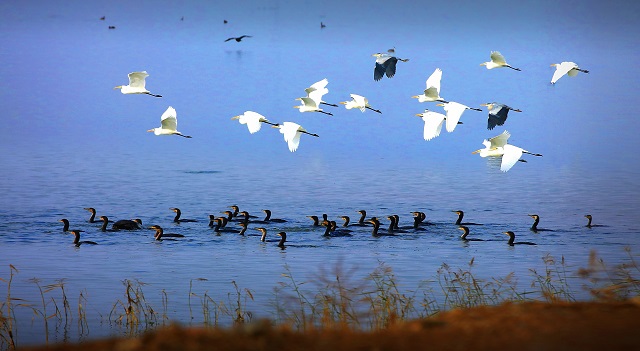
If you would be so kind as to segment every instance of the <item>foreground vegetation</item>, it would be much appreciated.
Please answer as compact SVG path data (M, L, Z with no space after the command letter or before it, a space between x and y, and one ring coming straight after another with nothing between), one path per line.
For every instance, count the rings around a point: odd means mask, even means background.
M288 267L284 267L283 280L275 287L272 301L273 315L268 324L287 326L300 331L342 329L361 331L384 330L412 319L430 317L447 310L495 305L505 302L541 301L546 302L574 302L575 295L568 283L569 278L580 278L583 283L580 289L587 289L595 301L618 301L640 296L640 268L627 248L628 258L624 263L610 267L592 253L587 267L574 272L568 272L563 258L543 257L545 272L530 270L531 282L527 289L520 289L513 273L501 278L479 279L473 272L474 260L469 261L468 267L455 269L444 264L438 270L434 279L424 282L415 290L404 290L400 288L392 270L382 263L365 279L355 281L339 267L334 272L325 274L312 282L301 282L295 278ZM0 281L6 284L7 297L0 303L0 350L15 349L20 341L17 316L26 309L32 312L32 324L41 322L44 332L44 342L49 343L50 337L61 330L65 333L75 324L78 336L86 336L93 321L88 321L86 290L79 293L77 303L72 303L62 280L44 285L37 279L30 279L39 296L38 301L26 301L12 294L11 286L20 271L10 264L8 277ZM123 335L132 336L177 322L169 316L169 298L165 290L160 291L161 306L153 306L145 297L145 283L134 280L123 280L124 295L114 302L108 315L102 317L109 326ZM198 292L193 289L195 279L191 281L187 300L191 321L198 315L205 327L223 327L251 322L254 318L251 308L253 292L232 282L233 291L227 294L226 299L217 301L207 292Z

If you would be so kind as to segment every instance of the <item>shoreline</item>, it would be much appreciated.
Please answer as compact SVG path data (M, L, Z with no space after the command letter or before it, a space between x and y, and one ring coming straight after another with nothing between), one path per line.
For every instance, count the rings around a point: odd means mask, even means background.
M88 350L92 351L113 350L126 351L149 350L186 350L190 351L209 350L213 347L217 350L333 350L407 350L411 349L448 350L582 350L640 349L640 298L634 298L626 301L598 302L508 302L495 306L485 306L453 309L429 318L397 323L380 330L366 332L339 326L298 332L286 326L272 326L270 321L264 320L229 328L185 327L174 325L147 332L132 338L119 337L76 343L65 343L18 348L24 350Z

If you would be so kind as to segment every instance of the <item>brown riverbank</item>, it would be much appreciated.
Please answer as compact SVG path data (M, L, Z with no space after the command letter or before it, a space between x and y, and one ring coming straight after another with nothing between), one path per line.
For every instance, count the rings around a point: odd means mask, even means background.
M176 325L150 332L136 338L117 338L87 342L80 344L58 344L45 347L29 348L29 350L68 350L91 351L113 350L124 351L185 350L189 351L210 350L256 350L271 351L306 350L338 351L347 350L451 350L563 350L640 350L640 300L626 302L551 303L507 303L493 307L481 307L448 311L431 318L403 323L376 332L356 332L345 330L319 330L303 333L294 331L284 327L272 327L267 323L255 323L238 328L223 329L184 328Z

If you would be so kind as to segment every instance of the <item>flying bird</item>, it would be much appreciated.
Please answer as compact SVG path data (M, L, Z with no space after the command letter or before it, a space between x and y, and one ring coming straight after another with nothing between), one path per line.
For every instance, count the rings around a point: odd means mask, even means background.
M446 116L440 113L435 112L425 109L424 113L417 114L415 115L421 117L424 122L424 129L423 133L424 139L428 141L440 135L441 130L445 120Z
M464 111L468 109L478 111L482 111L481 109L473 108L456 102L450 101L452 102L445 102L437 105L443 107L446 112L446 128L448 132L453 132L459 121Z
M235 116L231 118L233 120L238 119L240 124L246 124L250 133L252 134L258 132L261 128L261 123L265 123L274 126L278 125L268 121L265 117L258 113L251 111L245 111L245 113L241 115Z
M339 103L345 105L345 109L350 109L357 108L361 110L361 112L365 112L365 109L369 109L378 113L382 113L380 110L374 109L369 105L368 100L368 99L363 96L362 96L355 94L350 94L350 95L352 99L351 101L347 101L341 102Z
M507 63L504 57L500 52L496 51L492 51L490 56L491 60L491 61L486 62L479 64L486 66L487 69L490 69L506 67L510 68L514 70L520 71L522 71L518 68L513 67L508 64Z
M374 81L380 81L385 74L388 78L392 78L395 74L396 70L396 65L398 61L406 62L410 59L404 59L398 58L394 56L395 50L391 49L386 53L378 53L371 55L376 57L374 72Z
M317 134L307 132L302 126L293 122L284 122L281 124L273 126L273 128L279 128L284 137L285 142L287 142L289 150L292 152L295 152L299 146L301 134L304 133L312 136L319 137Z
M580 69L576 63L572 62L563 62L559 64L551 64L551 67L557 67L551 80L551 84L555 84L558 80L566 74L571 77L576 76L578 72L589 73L589 70Z
M431 75L426 81L426 88L423 94L414 96L411 98L417 98L419 102L433 102L431 101L447 102L440 97L440 83L442 75L442 70L437 67Z
M169 106L166 111L162 114L161 119L161 126L157 128L149 129L148 132L152 132L156 135L178 135L187 138L191 138L191 136L184 135L177 130L177 115L175 110L173 107Z
M326 87L328 84L328 80L325 78L313 84L309 87L305 89L306 94L307 92L307 97L311 98L315 101L319 101L319 104L330 105L328 106L338 107L338 105L328 103L322 100L323 96L328 93L328 89Z
M300 113L307 112L317 112L329 115L334 115L332 113L322 110L319 106L321 100L317 94L312 93L312 97L301 97L295 99L301 101L301 105L294 106L292 107L299 109Z
M479 153L480 157L497 156L502 156L504 152L503 149L507 142L510 136L509 132L505 130L499 135L489 139L485 139L482 143L485 147L484 149L479 149L471 153Z
M521 110L512 108L512 107L502 104L495 102L490 103L482 104L480 106L486 106L488 110L488 120L487 129L491 130L495 128L495 126L502 126L506 121L509 110L516 112L522 112Z
M145 94L156 97L161 97L163 96L150 93L145 87L145 78L150 75L145 71L141 71L139 72L133 72L128 74L129 80L129 85L122 85L114 87L114 89L121 89L121 94Z
M247 35L243 35L239 37L231 37L225 40L224 42L229 42L227 41L236 40L234 41L239 42L244 38L251 38L252 36Z
M541 154L533 153L516 146L508 144L507 141L510 135L506 130L501 134L488 140L482 141L485 148L474 151L473 153L479 153L481 157L497 157L502 156L500 169L503 173L509 171L518 161L527 162L524 160L519 160L523 153L525 153L534 156L542 156Z

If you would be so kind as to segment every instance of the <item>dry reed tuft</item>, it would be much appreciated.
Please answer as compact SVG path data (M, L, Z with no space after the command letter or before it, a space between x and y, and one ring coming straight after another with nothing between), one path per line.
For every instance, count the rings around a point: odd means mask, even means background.
M271 305L274 310L271 323L300 331L329 330L373 331L385 330L413 319L433 316L442 311L496 305L507 302L542 301L552 303L572 302L576 300L569 284L570 279L581 279L586 283L582 286L597 301L620 301L640 296L640 268L628 248L624 248L628 254L627 262L610 267L593 251L586 268L580 269L573 275L569 272L563 256L559 261L549 255L542 258L545 268L542 274L533 269L529 270L533 278L528 291L521 291L513 272L501 278L481 279L474 272L474 259L470 260L466 269L454 269L444 263L437 271L435 279L422 281L418 287L412 290L402 288L391 268L382 263L371 273L360 279L354 279L355 268L346 272L340 264L331 272L322 271L310 281L298 281L288 265L284 266L283 280L277 283ZM32 303L12 295L12 283L19 272L13 265L9 265L9 278L0 280L7 285L6 298L0 304L0 350L13 350L18 346L17 309L26 309L32 311L32 324L41 320L45 342L49 343L51 330L50 321L54 321L56 334L60 328L64 334L64 342L73 318L64 280L57 280L54 284L42 285L39 279L30 279L39 295L39 303ZM188 297L189 323L209 327L242 326L253 321L254 317L248 305L255 300L252 290L239 287L235 281L230 281L234 291L227 293L226 301L216 301L207 291L195 293L194 283L205 282L205 278L190 279ZM109 325L120 328L123 335L133 336L174 322L169 314L169 296L165 290L161 290L161 314L146 300L143 288L146 284L138 280L124 280L124 297L114 303L108 316ZM88 321L86 310L88 293L85 288L79 294L77 310L77 325L79 338L89 335L89 325L95 325L95 321ZM195 320L192 298L198 299L202 316L201 320Z

